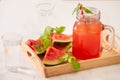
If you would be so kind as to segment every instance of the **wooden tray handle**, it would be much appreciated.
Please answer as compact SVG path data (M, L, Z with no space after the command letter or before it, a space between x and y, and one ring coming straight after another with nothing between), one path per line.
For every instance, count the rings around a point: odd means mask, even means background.
M45 72L44 71L45 67L43 63L42 64L42 60L36 55L38 54L34 54L36 53L24 42L23 41L22 45L21 45L23 50L26 54L31 60L33 63L34 65L35 63L37 67L41 73L41 74L45 76Z
M34 54L36 53L27 45L26 44L24 41L22 44L23 51L27 54L27 56L33 60L34 61L38 63L36 64L41 64L42 62L43 61L39 60L40 58L36 55L38 54ZM43 64L42 66L44 66Z

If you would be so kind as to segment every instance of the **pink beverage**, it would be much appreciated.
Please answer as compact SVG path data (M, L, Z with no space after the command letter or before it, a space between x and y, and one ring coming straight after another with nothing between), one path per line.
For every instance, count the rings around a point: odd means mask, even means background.
M90 8L90 10L94 13L92 14L85 14L83 18L79 11L77 14L77 20L74 25L73 30L73 35L72 50L72 55L76 57L78 59L84 60L92 58L96 58L100 56L101 46L101 33L103 26L101 22L99 21L100 15L99 9L98 11L96 8Z

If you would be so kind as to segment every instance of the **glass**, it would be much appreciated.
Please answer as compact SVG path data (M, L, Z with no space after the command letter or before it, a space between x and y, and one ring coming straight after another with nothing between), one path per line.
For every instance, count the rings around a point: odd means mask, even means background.
M100 11L97 9L92 7L88 7L88 9L89 9L94 13L92 14L84 14L84 16L80 14L82 13L79 10L77 13L77 20L74 25L73 30L73 35L72 50L72 55L76 57L78 59L84 60L88 59L95 58L99 57L101 54L101 50L102 50L101 46L102 46L101 42L102 38L102 33L105 29L106 30L110 32L110 35L108 35L112 37L110 42L112 47L114 39L114 31L112 27L108 26L104 26L100 21ZM110 47L105 50L109 50L112 48ZM103 49L105 49L104 46Z
M51 17L53 13L55 7L54 2L53 0L39 0L38 4L36 6L38 12L39 18L40 27L39 28L39 32L43 33L44 30L46 26L50 26L51 22L49 21L51 21Z
M51 26L52 23L53 25L53 20L50 19L53 19L53 14L55 6L54 4L54 0L36 0L38 1L34 1L36 2L35 5L35 9L34 9L36 12L36 14L34 18L35 18L35 20L31 18L32 19L29 19L27 23L24 24L25 33L29 36L30 35L31 36L32 35L36 35L34 36L38 35L38 36L42 34L46 26L49 26L47 25Z
M25 62L28 60L27 59L24 54L22 50L21 49L21 43L23 39L23 38L20 34L16 33L8 32L10 33L6 33L2 35L3 45L4 45L5 59L5 70L7 70L9 72L19 73L23 74L32 75L34 77L36 73L35 73L34 69L30 68L32 67L27 67L29 66L29 62Z
M2 38L4 46L6 60L6 64L5 64L7 69L10 71L17 71L18 67L19 69L19 65L20 61L19 63L20 57L19 58L20 54L20 45L22 41L22 36L18 34L14 33L7 33L3 35Z
M39 14L42 16L48 16L52 14L53 12L54 7L54 3L53 0L39 0L38 4L37 4L36 8L38 8Z

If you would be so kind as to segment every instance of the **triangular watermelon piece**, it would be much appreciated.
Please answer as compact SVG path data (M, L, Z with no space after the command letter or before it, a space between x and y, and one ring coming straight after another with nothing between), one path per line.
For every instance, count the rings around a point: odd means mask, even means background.
M62 51L53 47L49 47L47 50L45 55L43 59L43 63L47 65L56 65L61 63L62 61L59 59L66 54Z
M51 41L53 46L66 46L72 42L72 36L64 34L62 34L52 33L51 37Z

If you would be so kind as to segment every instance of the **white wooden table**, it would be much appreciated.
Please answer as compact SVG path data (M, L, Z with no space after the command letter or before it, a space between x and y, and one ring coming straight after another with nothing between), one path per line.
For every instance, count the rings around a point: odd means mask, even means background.
M42 33L45 27L41 27L39 16L38 9L36 9L36 6L39 2L39 0L1 0L0 3L0 37L3 33L8 32L17 32L23 35L24 37L24 39L33 36L38 30ZM116 64L118 65L114 65L103 67L93 69L82 71L76 73L72 73L54 77L49 78L45 78L39 75L39 77L38 75L39 80L120 80L120 64ZM80 2L84 4L84 5L91 6L95 7L101 10L101 22L105 24L107 24L113 26L117 35L120 36L120 1L118 0L105 0L107 1L99 0L82 0ZM75 15L72 15L72 11L74 7L75 7L79 0L54 0L55 2L55 7L53 15L49 17L49 25L52 26L59 26L63 25L66 26L66 30L65 33L67 33L71 34L73 25L75 20ZM4 73L1 69L5 68L4 67L4 54L3 47L1 39L0 40L0 80L7 80L6 77L6 76L10 74ZM26 59L28 62L27 66L28 65L31 66L36 72L36 68L26 57ZM20 75L16 75L16 77L14 80L27 80L28 78L26 77L19 79L17 77L20 77ZM32 78L31 78L31 80L36 80ZM7 79L9 80L13 80L13 79Z

